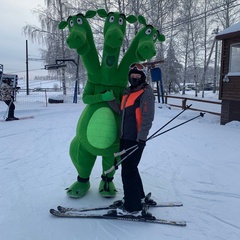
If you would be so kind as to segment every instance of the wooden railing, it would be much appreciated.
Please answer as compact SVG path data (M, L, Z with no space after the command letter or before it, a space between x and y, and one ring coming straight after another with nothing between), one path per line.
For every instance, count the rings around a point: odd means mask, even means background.
M187 107L187 101L195 101L204 103L213 104L221 105L221 102L212 101L208 100L199 99L195 98L190 98L182 96L178 96L166 95L164 97L165 101L166 102L164 103L174 107L179 107L183 109L186 109ZM216 115L221 115L221 113L217 112L213 112L208 110L204 110L199 108L200 109L190 107L189 109L192 110L196 111L200 111ZM181 105L176 105L171 103L169 104L168 101L169 98L179 99L183 100L182 101Z

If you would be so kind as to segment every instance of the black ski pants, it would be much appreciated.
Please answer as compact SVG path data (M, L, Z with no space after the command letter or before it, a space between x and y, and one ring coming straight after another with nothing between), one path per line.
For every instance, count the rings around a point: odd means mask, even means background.
M13 118L14 116L15 105L14 104L12 100L7 100L5 101L4 101L8 106L9 107L8 112L8 118Z
M123 185L124 195L124 205L125 209L129 212L138 211L142 210L142 206L141 199L145 197L145 195L141 178L138 170L138 166L141 159L142 153L144 149L144 147L140 147L142 148L139 148L122 162L122 169L121 173ZM137 144L137 142L128 140L121 139L120 144L120 150L127 149ZM132 151L131 150L126 153L122 155L122 160L128 153Z

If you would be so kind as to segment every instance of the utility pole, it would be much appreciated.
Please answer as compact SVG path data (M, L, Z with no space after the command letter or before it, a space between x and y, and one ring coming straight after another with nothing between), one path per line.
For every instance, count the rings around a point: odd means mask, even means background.
M218 42L216 39L215 50L215 57L214 72L214 76L213 89L213 93L216 93L216 89L217 77L217 68L218 52ZM213 33L217 35L219 31L219 27L217 27L217 28L213 30Z
M29 77L28 62L28 40L26 40L26 94L29 95Z
M63 94L66 95L66 85L65 72L65 68L62 68L61 70L62 78ZM61 31L61 44L62 58L65 59L65 52L64 41L65 37L64 39L64 33L62 29ZM63 21L63 11L62 6L63 4L61 0L59 0L59 4L60 10L61 21Z

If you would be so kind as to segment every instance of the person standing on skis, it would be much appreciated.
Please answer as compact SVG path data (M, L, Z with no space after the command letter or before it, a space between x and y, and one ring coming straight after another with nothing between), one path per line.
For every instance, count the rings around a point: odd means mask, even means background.
M128 214L137 215L141 214L146 217L153 217L147 210L144 204L145 202L145 194L141 178L139 173L138 168L144 148L145 147L148 134L154 120L155 104L154 106L155 98L152 88L146 81L146 68L141 64L137 63L133 63L130 67L128 76L130 85L125 91L121 103L121 109L122 115L121 124L121 128L120 151L137 145L137 149L122 162L122 170L121 174L122 178L124 194L124 200L116 201L118 206L120 202L120 212L122 209L122 214ZM154 205L157 203L150 199L146 199L148 204ZM128 154L126 153L122 155L122 159Z
M2 81L1 90L0 88L1 92L0 91L2 101L4 101L8 107L8 118L7 116L6 121L19 120L14 115L15 106L13 102L13 87L11 85L11 79L9 78L7 78Z

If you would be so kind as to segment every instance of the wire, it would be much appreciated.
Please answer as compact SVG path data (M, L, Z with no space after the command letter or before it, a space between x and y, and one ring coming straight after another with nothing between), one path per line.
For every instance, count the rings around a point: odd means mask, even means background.
M185 20L181 22L176 23L171 26L167 27L164 27L161 29L165 30L175 27L177 27L186 23L188 23L196 21L201 19L205 17L205 14L207 18L208 17L216 14L225 10L226 9L222 9L218 11L212 13L211 12L215 10L225 6L226 4L222 5L221 5L217 7L211 9L207 11L194 16L190 17ZM240 2L239 4L233 5L229 7L230 9L240 5ZM167 23L163 25L169 25L172 23L170 22ZM234 1L230 3L236 2ZM211 14L209 14L207 13L211 13Z
M8 74L12 74L17 73L26 72L26 70L19 70L21 71L8 72ZM43 70L47 70L44 68L40 68L36 69L32 69L27 71L34 71Z

